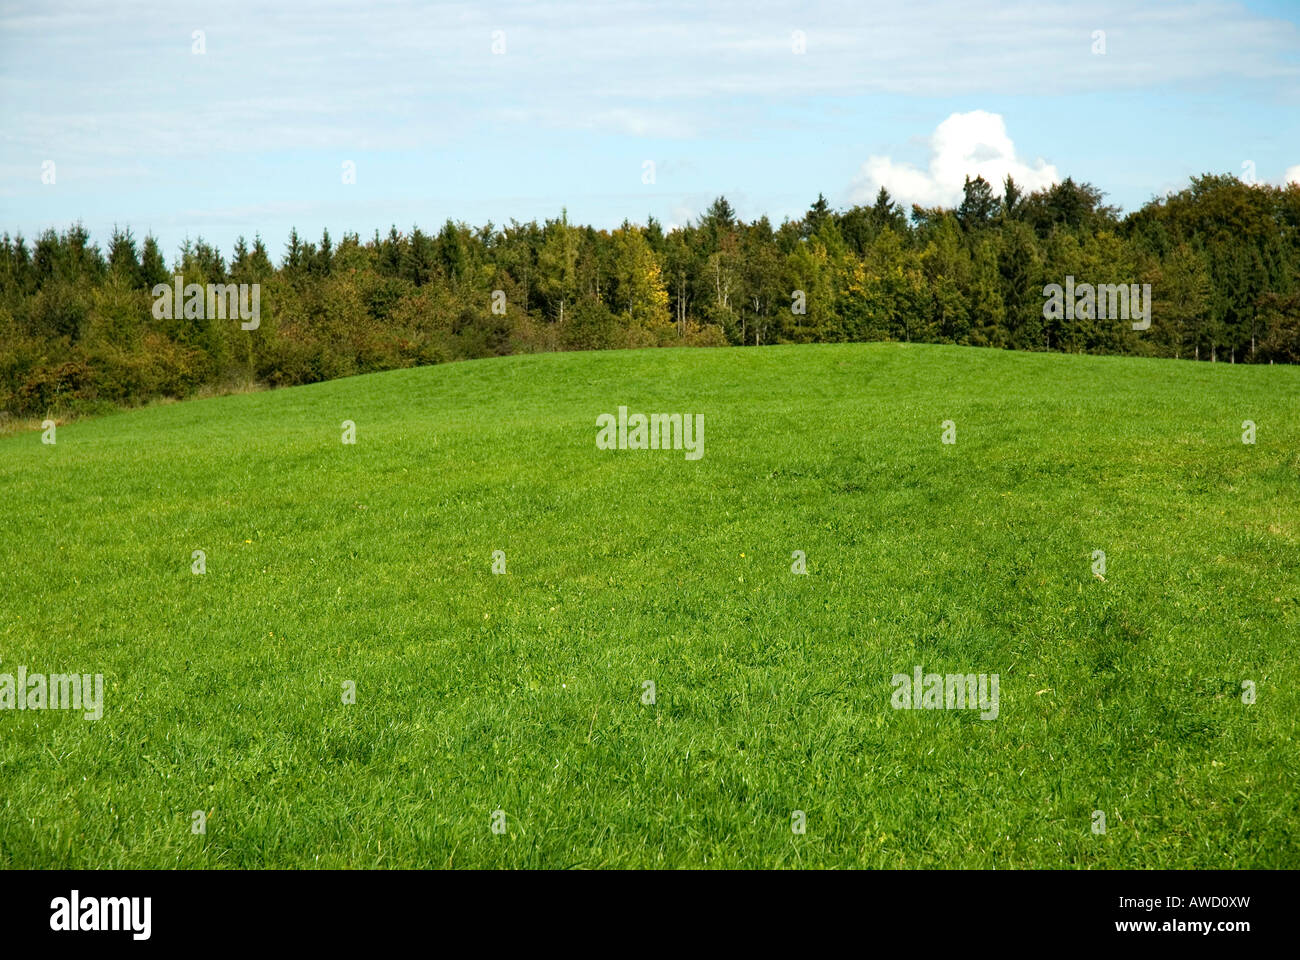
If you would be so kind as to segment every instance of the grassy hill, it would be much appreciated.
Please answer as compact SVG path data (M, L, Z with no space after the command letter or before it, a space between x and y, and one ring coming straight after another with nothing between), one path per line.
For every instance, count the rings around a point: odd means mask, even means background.
M726 866L731 867L1272 867L1300 865L1300 792L1296 787L1300 602L1300 369L879 344L568 354L475 361L144 409L61 426L54 446L32 433L0 439L0 672L103 673L103 719L68 711L0 710L0 867ZM595 418L623 406L634 412L704 413L704 452L597 450ZM1000 675L1000 712L892 709L892 675L925 672ZM793 551L806 553L808 575L791 573ZM1242 444L1243 420L1257 423L1257 443ZM356 422L356 444L341 443L343 420ZM942 421L955 422L956 444L941 444ZM806 812L806 834L791 832L794 810ZM206 552L206 574L192 573L194 550Z

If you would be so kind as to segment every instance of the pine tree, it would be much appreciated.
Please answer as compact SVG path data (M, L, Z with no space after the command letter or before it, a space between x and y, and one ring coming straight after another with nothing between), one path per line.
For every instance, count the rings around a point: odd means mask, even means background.
M144 287L151 290L160 283L168 283L170 275L156 239L151 234L146 236L142 246L141 263L141 280Z
M963 199L957 211L957 219L963 230L968 232L983 228L990 223L997 209L997 202L993 195L991 186L982 176L978 176L973 180L966 176L963 189Z
M109 257L110 273L128 285L134 287L140 284L140 265L137 254L134 238L129 228L121 230L114 226L110 242Z

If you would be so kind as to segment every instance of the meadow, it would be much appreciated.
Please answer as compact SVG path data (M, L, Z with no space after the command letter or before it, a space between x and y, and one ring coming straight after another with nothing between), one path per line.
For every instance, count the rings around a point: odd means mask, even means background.
M0 710L0 868L215 867L1260 868L1299 867L1300 368L879 343L558 353L466 361L143 408L60 425L52 446L36 431L0 438L0 670L104 674L103 718L56 710ZM597 449L597 418L618 410L704 414L704 452ZM891 676L925 672L1000 675L1000 711L893 709Z

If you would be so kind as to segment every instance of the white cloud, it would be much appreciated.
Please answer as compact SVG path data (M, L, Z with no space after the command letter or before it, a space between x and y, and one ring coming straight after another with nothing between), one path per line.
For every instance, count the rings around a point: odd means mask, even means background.
M236 209L274 199L313 207L322 222L361 229L406 218L552 216L565 204L572 216L611 226L650 207L666 221L695 218L720 191L736 202L747 189L753 202L741 215L798 215L813 196L878 151L862 172L917 203L956 202L965 168L995 181L1009 171L1027 187L1049 181L1051 167L1018 157L1003 128L951 132L955 142L934 144L934 162L884 146L848 147L844 143L897 144L966 104L1015 104L1007 95L1116 97L1131 93L1135 113L1169 102L1185 142L1189 172L1218 168L1222 149L1211 115L1200 130L1185 127L1188 104L1254 110L1258 129L1282 130L1300 97L1300 32L1294 12L1277 3L1271 15L1239 0L920 0L872 5L856 0L605 0L495 0L490 4L461 0L230 0L219 15L192 0L144 0L96 6L73 0L20 4L0 0L0 169L0 199L11 224L30 234L51 223L171 222L179 211ZM1154 149L1134 155L1128 192L1135 199L1150 195L1160 154ZM1034 131L1033 147L1069 163L1071 121L1057 131ZM661 162L655 191L639 182L644 158L694 159L691 176L676 176ZM339 162L364 163L357 188L340 189ZM795 165L827 130L835 135L815 164ZM58 162L58 190L39 183L43 160ZM192 54L191 31L206 29L206 54ZM1092 32L1106 29L1107 53L1092 54ZM935 111L920 127L900 127L920 108ZM1099 162L1087 171L1113 189L1116 182ZM494 30L505 31L508 53L492 53ZM1026 143L1030 134L1009 105L1007 115ZM804 54L791 47L796 28L808 37ZM288 223L260 223L268 239Z
M863 165L851 191L853 202L870 203L882 185L899 202L908 205L915 203L925 206L954 206L961 200L965 178L981 176L992 185L995 194L1000 195L1005 176L1010 175L1025 193L1060 182L1056 167L1039 158L1031 164L1018 156L1001 115L977 110L966 113L954 113L940 124L929 139L931 155L928 171L924 171L906 162L897 162L887 156L871 156Z
M1288 167L1283 176L1283 185L1290 184L1300 184L1300 164Z

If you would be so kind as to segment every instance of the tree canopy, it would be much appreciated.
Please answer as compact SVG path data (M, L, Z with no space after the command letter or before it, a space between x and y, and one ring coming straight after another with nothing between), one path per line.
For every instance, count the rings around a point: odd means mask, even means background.
M418 228L309 240L292 231L276 264L260 237L238 239L228 257L200 237L183 242L169 269L155 239L117 227L101 250L80 224L36 237L0 236L0 411L12 416L140 401L249 381L283 386L390 368L514 352L675 345L732 345L890 339L1023 349L1142 355L1231 362L1300 362L1300 186L1247 185L1232 176L1206 175L1122 218L1095 186L1070 179L1027 194L1009 177L996 188L981 177L967 178L957 208L902 208L882 187L871 204L836 210L820 193L800 219L773 226L765 216L746 224L725 197L718 197L697 221L666 231L653 218L607 230L571 223L566 213L547 221L475 227L448 219L434 234ZM177 274L188 284L260 284L262 321L254 331L222 318L155 318L152 290ZM1045 316L1043 289L1068 277L1092 284L1151 285L1151 328L1139 332L1120 320Z

